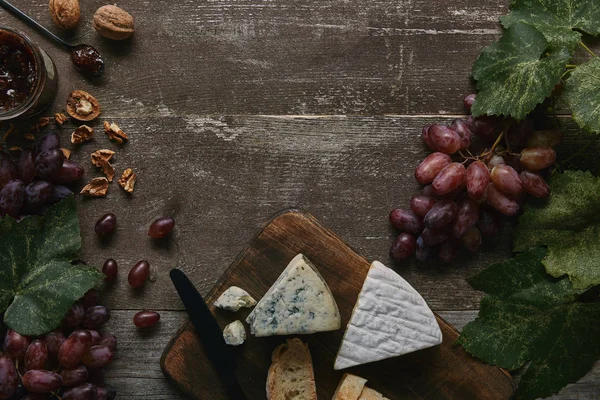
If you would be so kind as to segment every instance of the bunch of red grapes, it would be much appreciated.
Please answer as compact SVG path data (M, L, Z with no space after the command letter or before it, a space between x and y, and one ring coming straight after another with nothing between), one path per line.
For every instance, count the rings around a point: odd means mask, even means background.
M115 389L105 384L103 368L112 361L116 347L116 336L111 333L102 333L98 332L110 318L110 309L98 304L98 292L92 288L80 301L75 304L64 319L60 329L49 333L44 336L36 338L21 335L13 330L7 330L3 342L3 352L0 352L0 399L23 400L45 400L49 399L76 400L113 400L116 396Z
M21 152L18 160L13 160L10 154L0 152L0 216L8 215L14 218L25 215L42 214L51 205L73 194L73 193L66 185L81 179L84 173L84 169L79 163L66 159L60 148L60 139L57 133L48 133L31 149L26 149Z
M389 214L390 223L401 232L391 247L390 254L393 259L400 261L415 255L418 262L423 262L436 257L445 262L454 260L463 247L472 252L478 252L484 237L493 237L499 230L502 216L514 216L518 214L527 195L542 199L549 196L550 189L544 177L548 168L555 163L556 153L554 149L562 140L562 134L558 131L534 131L534 120L528 119L519 122L509 119L485 116L475 118L469 115L468 119L456 119L448 126L437 124L424 126L421 138L433 152L416 168L415 178L423 187L421 194L412 197L409 209L396 208ZM472 94L464 99L465 108L470 111L476 96Z

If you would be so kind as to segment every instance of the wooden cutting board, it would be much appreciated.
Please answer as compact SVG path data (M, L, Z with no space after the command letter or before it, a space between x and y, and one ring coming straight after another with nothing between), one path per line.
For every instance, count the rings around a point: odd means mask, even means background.
M334 359L353 308L371 263L358 254L333 233L324 227L312 215L294 210L279 214L250 242L206 299L221 328L237 319L244 321L249 313L248 308L235 313L213 308L212 304L224 290L233 285L246 289L257 300L261 298L296 254L303 253L317 266L335 296L342 318L342 330L299 336L309 347L312 355L319 399L330 400L343 373L333 370ZM446 400L508 400L515 392L515 384L507 371L481 362L471 357L455 344L459 333L436 314L443 334L442 345L395 358L347 370L369 380L368 385L393 400L407 399ZM178 387L194 399L209 400L228 399L190 323L185 323L167 346L161 358L161 367L165 375ZM284 341L286 337L254 338L249 335L245 345L233 348L238 360L236 375L249 400L266 399L265 383L273 349Z

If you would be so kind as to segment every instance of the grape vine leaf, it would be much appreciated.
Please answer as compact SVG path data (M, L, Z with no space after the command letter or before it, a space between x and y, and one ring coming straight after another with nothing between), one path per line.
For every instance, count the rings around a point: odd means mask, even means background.
M504 27L508 28L520 22L524 22L535 26L546 38L553 48L568 48L571 52L576 48L582 36L576 29L595 36L600 35L600 3L596 0L513 0L510 7L510 13L500 18Z
M515 234L513 248L514 252L521 252L536 246L547 246L548 252L543 262L547 272L554 277L568 275L575 288L582 289L600 284L600 214L597 210L600 206L600 179L593 176L590 172L576 171L566 171L562 174L554 174L549 181L551 195L547 202L530 202L525 205L525 212L520 218Z
M566 86L564 96L572 111L573 118L581 128L593 133L600 133L600 59L595 57L589 61L578 66L571 74L569 78L566 82Z
M534 27L524 23L516 23L507 29L502 37L496 42L483 50L473 67L472 75L477 82L478 94L472 109L473 116L487 115L510 116L518 120L524 119L535 107L549 96L560 79L571 56L568 50L564 48L547 53L548 43L543 34Z
M87 291L102 282L103 274L95 268L82 265L71 265L70 260L81 247L80 232L74 197L62 201L48 210L44 216L29 216L18 222L10 217L0 218L0 313L5 312L4 323L13 330L25 335L40 335L58 327L62 319L75 301L82 297Z
M482 300L478 318L464 327L458 341L466 351L488 363L512 370L526 366L519 383L516 398L522 400L544 398L558 391L568 384L576 381L586 374L600 356L600 301L591 302L585 299L584 290L574 289L568 278L556 279L546 274L541 262L547 250L543 248L534 248L505 262L492 265L477 275L469 279L471 286L488 294Z

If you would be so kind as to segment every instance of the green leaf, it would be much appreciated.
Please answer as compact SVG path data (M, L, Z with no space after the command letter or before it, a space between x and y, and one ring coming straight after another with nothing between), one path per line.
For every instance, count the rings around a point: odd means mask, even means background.
M571 74L567 81L564 96L572 111L573 118L578 124L582 128L590 132L600 133L600 58L594 58L589 61L578 66Z
M524 22L532 25L542 32L554 48L561 48L565 47L573 51L581 39L582 34L574 29L582 31L594 36L600 35L600 3L596 0L513 0L510 9L510 14L499 18L504 27L508 28L520 22Z
M481 303L480 311L476 320L466 325L459 339L466 351L488 363L512 370L523 367L528 363L519 383L516 398L524 400L543 398L555 393L568 384L576 381L588 372L600 355L600 302L584 302L580 300L582 290L574 289L567 278L557 280L547 275L541 262L547 250L541 248L535 248L506 262L493 265L468 281L472 286L487 293Z
M552 92L555 86L560 80L566 65L571 57L567 49L560 49L547 54L548 43L543 34L529 24L517 23L507 29L499 41L484 49L473 68L473 76L477 81L478 94L472 110L473 116L486 115L511 116L518 120L524 119L536 106L544 101Z
M9 217L0 218L0 313L5 312L4 321L7 326L23 335L40 335L57 327L74 302L103 280L103 275L97 269L81 265L71 265L70 260L81 247L79 223L75 208L75 202L72 197L62 201L48 210L43 217L35 216L27 217L19 222Z
M561 277L567 273L575 288L581 289L600 284L600 213L600 180L588 172L576 171L567 171L563 174L554 174L550 180L551 196L547 202L531 202L526 205L524 214L520 217L514 240L514 251L521 252L535 246L548 246L548 253L543 262L548 273L555 277Z

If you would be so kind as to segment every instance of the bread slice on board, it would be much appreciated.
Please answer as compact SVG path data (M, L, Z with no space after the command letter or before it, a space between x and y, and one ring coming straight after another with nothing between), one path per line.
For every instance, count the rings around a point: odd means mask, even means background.
M295 338L286 341L286 343L279 346L273 351L272 358L272 363L269 369L266 388L268 400L317 400L316 387L312 359L307 345L303 343L300 339Z
M358 376L346 373L343 376L337 388L332 400L358 400L366 384L367 380Z
M367 387L365 387L362 392L358 400L381 400L383 399L383 395L376 391Z

